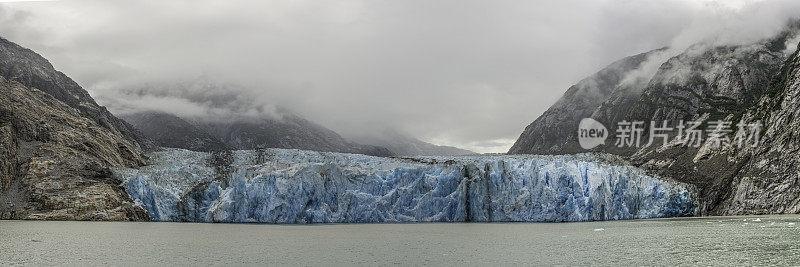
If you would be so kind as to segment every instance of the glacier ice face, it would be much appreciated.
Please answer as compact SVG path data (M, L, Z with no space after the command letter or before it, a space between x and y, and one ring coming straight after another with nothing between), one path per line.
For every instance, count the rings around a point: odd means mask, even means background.
M171 149L151 154L151 164L139 169L114 169L136 205L144 207L155 221L296 223L399 222L460 222L467 221L490 222L550 222L606 220L685 216L696 214L695 190L687 185L647 175L637 168L610 164L600 155L538 156L534 155L395 158L383 158L360 155L277 149L254 150L208 153Z

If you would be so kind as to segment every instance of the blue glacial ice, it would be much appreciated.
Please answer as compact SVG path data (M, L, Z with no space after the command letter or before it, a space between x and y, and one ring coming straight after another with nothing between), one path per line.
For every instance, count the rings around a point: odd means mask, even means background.
M152 163L139 169L114 169L115 174L122 179L124 187L136 204L146 209L155 221L295 223L432 222L562 222L687 216L697 214L695 189L688 185L646 174L638 168L614 164L613 156L588 154L555 156L532 155L396 158L383 158L360 155L279 149L271 149L208 153L169 149L149 155Z

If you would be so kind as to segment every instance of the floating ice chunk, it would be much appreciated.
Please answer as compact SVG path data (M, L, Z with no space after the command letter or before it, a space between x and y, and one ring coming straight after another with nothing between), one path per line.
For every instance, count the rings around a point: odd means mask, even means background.
M596 232L605 231L605 229L603 228L598 228L596 229L592 230Z
M761 219L759 218L755 218L757 219L754 219L751 221L756 222L761 222Z

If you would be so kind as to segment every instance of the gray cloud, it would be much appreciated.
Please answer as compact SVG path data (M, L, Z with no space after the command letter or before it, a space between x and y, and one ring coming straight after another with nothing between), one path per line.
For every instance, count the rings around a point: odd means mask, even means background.
M437 144L453 145L484 152L505 152L524 127L556 101L569 86L618 58L666 46L682 49L698 41L734 43L762 38L777 31L787 18L800 14L798 1L714 1L664 0L534 1L425 0L397 1L222 1L94 1L68 0L54 2L0 3L0 35L40 52L59 68L84 86L100 103L119 113L153 108L186 115L244 112L255 116L271 114L276 105L285 107L348 136L379 129L396 128ZM235 84L217 88L192 85L179 90L175 84L200 78L216 84ZM230 105L220 104L219 100L230 100Z

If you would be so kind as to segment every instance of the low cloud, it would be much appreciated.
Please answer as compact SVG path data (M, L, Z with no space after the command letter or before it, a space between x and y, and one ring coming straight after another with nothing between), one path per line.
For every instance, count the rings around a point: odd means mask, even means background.
M0 35L38 52L86 88L102 104L117 113L154 109L189 116L222 116L237 113L268 117L276 107L284 107L347 136L391 127L438 144L453 145L484 152L504 152L523 129L562 95L569 86L619 58L667 46L677 49L702 41L734 44L762 38L778 31L786 19L800 14L798 1L691 1L687 0L513 1L446 0L376 1L349 0L337 1L141 1L74 0L50 2L0 3ZM176 84L194 84L198 79L214 86L178 90Z
M255 120L267 118L280 119L285 112L273 104L263 101L259 101L257 96L251 96L252 92L243 87L219 84L215 82L209 83L200 83L195 81L182 83L149 83L142 85L132 86L122 90L114 90L97 98L98 101L114 108L114 113L122 115L148 111L158 111L177 115L184 118L208 121L218 121L232 119L251 119Z

